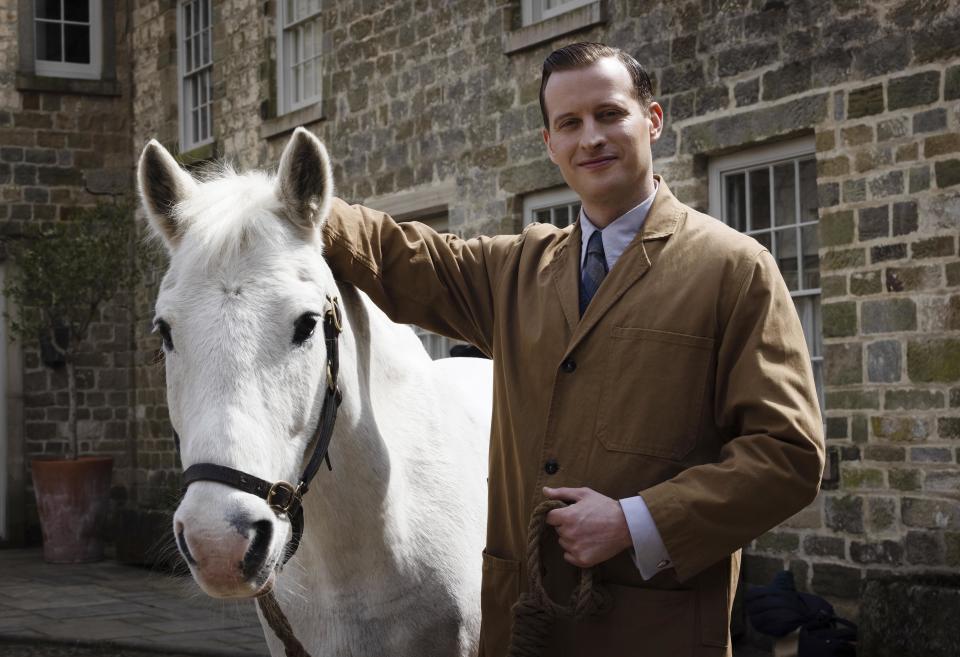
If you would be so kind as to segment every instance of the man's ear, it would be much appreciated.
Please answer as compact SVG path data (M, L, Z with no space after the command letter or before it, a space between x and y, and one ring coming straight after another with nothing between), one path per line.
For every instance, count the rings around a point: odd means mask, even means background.
M662 107L656 102L651 102L648 108L648 117L650 120L650 139L651 143L657 141L661 135L664 125L663 112Z
M143 150L138 164L137 177L140 197L148 218L150 226L155 234L162 238L170 252L178 244L182 231L181 221L175 213L176 206L196 189L196 184L190 175L184 171L165 148L155 140L150 140Z
M557 163L550 139L550 131L546 128L542 128L542 136L548 152L548 155L551 161L556 164Z
M297 127L282 154L279 166L276 195L285 206L288 219L301 228L311 228L321 224L329 211L333 194L333 181L330 161L326 149L319 139L302 127Z

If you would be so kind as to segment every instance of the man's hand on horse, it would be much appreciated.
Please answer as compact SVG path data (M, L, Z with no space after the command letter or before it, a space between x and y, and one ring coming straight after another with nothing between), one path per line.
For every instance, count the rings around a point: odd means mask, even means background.
M568 502L569 506L551 511L547 514L546 522L555 528L559 536L559 543L564 551L564 560L578 567L587 568L608 560L623 550L632 547L632 540L623 511L618 501L588 488L552 488L546 487L542 490L547 498Z

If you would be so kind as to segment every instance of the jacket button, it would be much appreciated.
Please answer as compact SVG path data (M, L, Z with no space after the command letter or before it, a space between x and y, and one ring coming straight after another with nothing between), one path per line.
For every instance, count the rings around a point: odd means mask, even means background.
M561 367L562 371L566 373L572 373L576 370L577 366L576 362L571 358L567 358L562 362Z
M553 475L557 473L559 469L559 463L554 459L550 459L545 462L544 469L547 475Z

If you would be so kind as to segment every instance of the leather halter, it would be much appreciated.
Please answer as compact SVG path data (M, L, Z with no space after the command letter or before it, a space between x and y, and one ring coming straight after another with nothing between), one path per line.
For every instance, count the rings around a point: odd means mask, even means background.
M329 307L324 314L323 330L327 353L327 383L319 421L310 442L315 444L312 456L295 486L285 481L269 482L247 473L226 466L210 463L193 464L183 473L183 493L195 481L214 481L256 496L266 501L278 517L288 517L293 529L293 534L286 547L283 563L289 561L299 547L303 531L303 515L302 500L323 460L332 471L328 451L342 395L337 385L339 366L338 337L342 330L342 318L338 298L328 296ZM178 456L180 452L179 436L173 432Z

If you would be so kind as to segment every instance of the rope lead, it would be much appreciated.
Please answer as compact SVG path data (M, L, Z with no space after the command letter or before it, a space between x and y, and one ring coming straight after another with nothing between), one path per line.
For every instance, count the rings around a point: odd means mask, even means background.
M546 500L537 506L532 514L528 529L527 554L527 589L512 608L514 619L508 657L541 657L553 625L557 619L581 620L593 615L600 615L607 612L612 604L612 599L607 591L594 581L595 568L581 569L579 585L572 594L568 606L558 604L551 599L543 588L540 553L540 542L546 526L546 515L552 510L565 507L566 503L556 500Z

